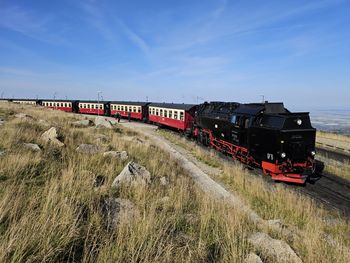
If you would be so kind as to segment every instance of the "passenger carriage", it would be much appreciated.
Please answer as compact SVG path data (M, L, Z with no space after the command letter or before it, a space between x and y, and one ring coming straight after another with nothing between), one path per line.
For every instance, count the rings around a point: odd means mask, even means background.
M77 107L77 103L76 101L68 100L42 100L41 105L45 107L63 111L68 112L76 112L78 111Z
M129 117L129 113L130 113L130 117L131 119L142 120L147 120L148 116L148 112L147 108L148 102L135 102L115 101L111 101L110 104L111 116L115 116L118 112L122 117Z
M149 121L158 124L177 129L183 131L190 130L193 122L194 114L195 110L197 106L191 104L157 103L152 103L148 105Z
M109 102L93 101L79 101L78 105L79 111L79 113L89 114L102 115L110 115L110 106Z
M31 99L10 99L12 100L8 100L14 103L21 104L35 105L39 104L39 100Z

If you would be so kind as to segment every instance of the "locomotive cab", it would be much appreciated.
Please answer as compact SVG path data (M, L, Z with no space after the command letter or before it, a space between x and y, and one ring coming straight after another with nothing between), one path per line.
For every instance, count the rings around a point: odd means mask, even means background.
M250 148L252 156L261 162L264 173L270 173L275 180L279 180L302 183L313 173L314 166L315 144L316 130L312 127L308 113L291 113L290 112L277 114L263 114L257 117L255 123L251 129L249 140Z

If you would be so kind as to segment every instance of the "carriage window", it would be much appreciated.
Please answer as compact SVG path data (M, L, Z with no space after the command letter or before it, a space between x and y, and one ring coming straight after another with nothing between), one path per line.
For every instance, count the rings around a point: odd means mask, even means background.
M174 111L174 119L176 119L177 121L178 117L178 112L176 111Z
M156 109L152 108L152 115L155 115L155 110Z
M164 110L160 109L160 116L163 116L163 111Z
M138 112L141 113L141 107L139 105L138 110Z
M159 116L159 111L160 110L156 109L156 115Z
M103 109L103 105L100 105L100 109Z
M164 110L164 117L168 118L167 117L167 110Z
M184 118L184 112L182 110L180 113L180 120L182 120L183 122Z
M169 118L172 118L172 112L173 111L169 110Z
M117 109L120 111L120 106L118 105Z
M136 107L134 105L133 110L133 112L136 112Z

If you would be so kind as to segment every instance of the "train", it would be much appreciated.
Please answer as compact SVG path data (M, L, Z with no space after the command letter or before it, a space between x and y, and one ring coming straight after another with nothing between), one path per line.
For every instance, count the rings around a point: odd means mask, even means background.
M233 102L205 102L201 104L166 103L122 101L65 100L39 99L34 100L26 99L2 99L9 102L36 105L68 112L106 116L116 116L154 124L176 130L206 146L211 147L249 167L261 169L264 174L271 176L272 180L298 184L305 184L307 180L312 180L324 167L315 160L316 151L315 147L316 129L312 127L309 112L290 112L282 102L243 103Z

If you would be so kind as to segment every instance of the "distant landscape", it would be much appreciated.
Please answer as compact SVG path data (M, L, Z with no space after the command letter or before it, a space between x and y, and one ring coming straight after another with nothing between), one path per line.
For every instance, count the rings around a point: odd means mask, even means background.
M325 109L323 110L314 110L310 111L311 120L314 127L320 130L325 131L334 132L343 134L350 135L350 109Z

